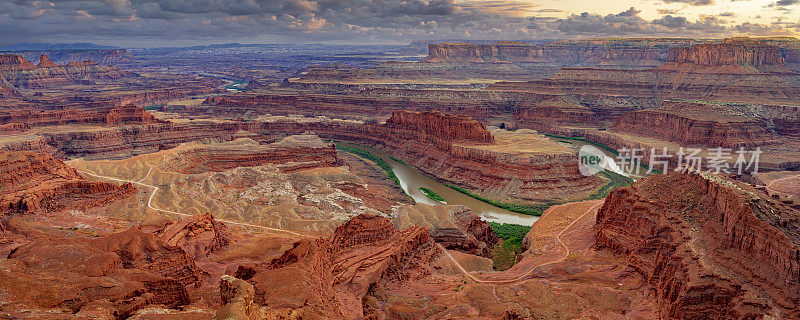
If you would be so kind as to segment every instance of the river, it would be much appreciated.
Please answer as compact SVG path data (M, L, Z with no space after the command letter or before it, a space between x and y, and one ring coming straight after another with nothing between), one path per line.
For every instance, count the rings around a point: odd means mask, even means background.
M424 195L419 189L421 186L432 190L443 197L448 205L463 205L469 207L473 213L477 214L484 220L493 222L531 226L539 217L514 212L494 206L459 192L431 178L420 171L416 168L396 161L392 159L385 153L380 150L359 145L347 143L340 143L343 145L366 150L380 157L391 167L398 179L403 190L413 198L418 203L423 203L431 205L441 205L441 203L431 199Z

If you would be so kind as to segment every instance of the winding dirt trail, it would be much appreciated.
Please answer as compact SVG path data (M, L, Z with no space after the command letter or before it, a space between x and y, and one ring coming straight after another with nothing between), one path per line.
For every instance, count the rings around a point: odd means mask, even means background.
M567 245L562 240L561 236L579 221L583 219L587 215L591 213L601 206L604 202L599 202L588 209L559 232L556 236L557 242L564 248L564 252L563 256L557 259L532 266L525 272L521 275L511 279L489 280L479 279L471 274L441 245L437 243L437 246L444 251L446 255L449 259L464 276L478 283L490 283L498 284L519 282L526 279L531 274L539 267L562 262L566 260L572 252Z
M800 174L796 175L794 175L778 179L771 181L766 185L766 189L773 192L785 195L787 196L787 199L790 199L796 195L790 193L779 191L775 189L772 187L775 183L792 179L799 178L800 178Z
M160 212L175 215L182 217L190 217L194 215L156 208L152 204L153 196L158 192L159 187L143 183L144 178L139 181L134 181L99 175L90 172L78 170L81 173L98 178L111 180L121 182L126 182L150 188L153 189L148 199L147 204L148 208ZM294 236L304 238L314 238L314 236L306 235L287 230L256 225L233 221L218 219L214 219L217 221L236 226L241 227L249 232L253 229L257 229L280 233L288 234ZM151 170L147 173L148 177L153 167L149 165Z

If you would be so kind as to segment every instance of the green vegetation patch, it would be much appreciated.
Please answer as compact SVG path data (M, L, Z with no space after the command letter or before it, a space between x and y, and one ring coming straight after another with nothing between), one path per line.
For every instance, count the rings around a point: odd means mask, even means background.
M409 164L402 160L391 156L388 156L389 159L390 157L390 159L407 166L411 166Z
M384 171L389 179L393 181L405 192L402 187L399 180L389 165L380 157L365 150L340 144L336 144L337 149L345 152L353 154L371 161L375 163Z
M433 200L441 202L445 202L445 200L443 197L432 190L428 188L422 187L418 189L427 197Z
M619 156L619 152L615 149L607 145L597 142L590 140L588 140L581 136L577 137L572 137L555 135L551 134L543 134L546 136L557 139L564 140L562 141L570 143L569 140L585 142L607 151L615 156ZM649 166L643 162L639 162L640 167L645 169L650 170ZM651 173L659 174L663 174L660 170L653 169Z
M457 191L469 196L497 207L502 208L514 212L536 216L540 216L549 207L559 203L530 204L525 204L507 203L494 200L487 198L460 187L452 185L446 185L449 187Z
M515 264L519 256L522 252L522 247L524 239L532 227L513 224L502 224L493 222L489 222L495 235L503 240L498 242L492 250L492 258L494 262L494 269L502 271L508 269Z
M618 187L622 187L629 186L634 182L631 178L624 176L612 171L606 170L600 173L611 181L605 185L595 193L589 196L589 199L603 199L607 197L609 193Z

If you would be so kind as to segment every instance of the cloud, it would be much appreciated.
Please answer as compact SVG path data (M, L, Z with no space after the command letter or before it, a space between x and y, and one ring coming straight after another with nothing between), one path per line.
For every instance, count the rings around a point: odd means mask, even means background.
M665 3L676 3L687 4L693 6L708 6L714 4L714 0L664 0Z
M613 36L725 36L732 32L760 34L788 29L785 25L744 24L736 26L712 16L691 20L678 14L679 10L659 11L664 16L653 20L643 20L638 9L632 8L613 14L602 15L588 12L560 18L548 17L548 13L557 13L561 10L543 7L519 0L202 0L0 0L0 44L23 42L96 42L123 45L172 45L216 42L283 42L401 43L419 39L449 38L502 39L518 40ZM710 1L669 1L691 5ZM773 0L785 5L799 0Z

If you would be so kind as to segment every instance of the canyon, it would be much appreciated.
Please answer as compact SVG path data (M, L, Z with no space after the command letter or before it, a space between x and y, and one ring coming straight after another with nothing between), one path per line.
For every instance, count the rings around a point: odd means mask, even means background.
M91 84L98 80L113 80L132 75L111 67L103 67L98 65L90 60L79 62L73 62L63 65L57 65L52 62L47 55L42 55L39 64L35 65L18 55L0 55L0 83L8 84L15 87L27 89L36 88L43 88L51 86L61 86L75 84Z
M24 319L432 319L800 319L800 253L798 189L800 102L797 40L789 38L675 39L631 38L517 42L418 42L430 48L427 57L410 57L359 47L326 49L325 45L218 45L186 48L102 49L59 53L35 50L0 56L0 239L0 317ZM578 155L583 146L594 146L613 159L626 148L674 152L688 148L758 149L763 151L759 173L663 172L630 179L607 172L582 175ZM440 189L422 201L397 163L449 191L494 208L536 215L526 226L494 223L503 212L480 211ZM99 64L68 61L92 56L102 57Z
M653 289L658 303L659 318L686 318L705 317L748 318L766 316L789 319L798 317L797 301L798 283L798 213L796 208L791 208L746 185L703 173L690 172L652 176L635 183L630 187L616 189L607 199L597 215L597 246L626 255L628 263L647 278ZM673 192L663 192L666 188Z

